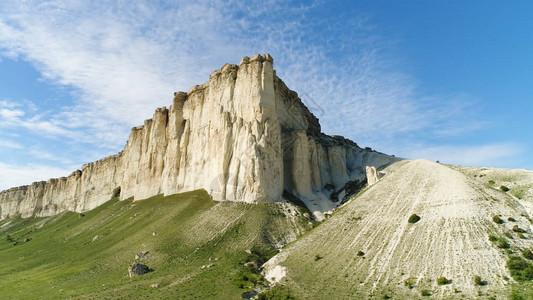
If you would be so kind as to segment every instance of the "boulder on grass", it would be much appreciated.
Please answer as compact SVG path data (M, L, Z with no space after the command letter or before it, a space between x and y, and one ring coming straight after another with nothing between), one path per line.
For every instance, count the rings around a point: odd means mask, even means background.
M130 279L132 277L133 277L142 275L152 271L149 267L143 264L135 263L133 263L128 269Z

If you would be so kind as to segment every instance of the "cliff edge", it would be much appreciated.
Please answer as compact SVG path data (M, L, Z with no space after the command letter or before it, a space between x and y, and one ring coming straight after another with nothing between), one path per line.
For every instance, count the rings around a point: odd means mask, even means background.
M255 203L281 200L290 196L301 199L317 217L342 203L350 184L365 182L367 166L383 167L399 159L368 149L362 149L353 142L338 136L329 136L321 133L319 121L307 108L295 92L290 90L275 74L272 56L265 54L242 59L239 65L227 64L212 73L207 83L195 86L187 92L176 92L171 107L157 108L152 119L146 120L142 126L133 128L125 148L120 153L86 165L69 176L10 189L0 192L0 219L20 214L24 217L53 215L65 210L80 212L92 209L113 197L143 199L160 194L167 195L204 188L214 199Z

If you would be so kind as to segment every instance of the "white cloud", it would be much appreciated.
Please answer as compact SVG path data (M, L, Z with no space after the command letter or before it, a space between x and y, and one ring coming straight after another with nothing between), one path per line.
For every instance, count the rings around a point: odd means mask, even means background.
M277 74L308 103L312 103L326 133L344 135L365 146L392 148L390 143L400 136L424 131L436 135L457 135L469 127L475 129L479 121L474 117L460 117L473 110L468 95L427 96L418 94L416 81L405 74L397 71L394 62L384 58L381 51L391 44L377 35L368 17L355 11L338 12L333 16L326 16L320 12L329 4L320 0L304 6L284 1L255 1L243 3L216 0L207 2L175 1L159 5L152 1L124 2L113 4L103 1L8 1L0 7L0 55L30 61L48 82L74 88L72 98L76 100L57 111L38 114L36 106L29 103L19 106L0 100L0 115L6 115L5 121L0 120L0 128L22 128L48 136L63 136L73 141L91 144L86 152L118 151L124 145L131 127L139 125L152 114L156 107L169 106L175 90L187 90L192 86L206 81L210 73L227 62L236 64L244 54L269 53L274 57Z
M15 186L27 185L33 182L46 180L63 176L66 176L73 171L50 166L42 165L20 165L6 164L0 162L0 191Z
M24 115L24 112L20 110L12 109L14 110L4 108L2 109L0 109L0 118L4 119L8 121L16 119Z
M20 56L34 64L46 78L78 89L79 100L45 123L33 124L50 132L60 133L57 127L89 127L85 134L100 138L114 136L115 145L123 145L130 127L138 125L150 116L156 107L169 105L174 90L188 90L192 85L204 82L212 71L227 62L237 63L242 56L267 51L275 57L278 73L290 87L315 99L323 110L318 111L325 130L332 134L341 134L371 142L375 136L391 136L426 128L439 121L442 133L457 127L453 121L441 117L451 112L448 101L430 101L434 109L428 110L414 91L416 86L409 77L390 69L390 62L381 57L380 48L388 45L374 34L366 16L354 13L341 21L308 14L328 4L316 2L306 7L294 7L282 1L256 1L245 5L238 3L227 4L223 1L197 2L177 1L170 5L158 6L148 1L135 6L128 3L111 5L98 2L79 2L45 1L38 4L16 1L0 10L0 41L5 55Z
M470 166L492 166L496 167L504 165L506 160L522 153L526 150L522 145L511 143L501 143L499 144L478 145L466 146L461 146L447 145L414 149L407 152L407 157L414 159L420 159L422 158L434 161L438 160L442 163L449 163Z
M57 120L41 120L47 116L40 115L28 116L24 110L32 112L36 112L36 108L34 104L28 101L23 101L23 104L5 101L1 101L0 104L0 128L24 128L38 134L59 135L73 137L74 133L62 127Z
M4 140L0 140L0 148L4 148L19 149L17 150L23 149L23 146L20 144L11 140L2 139Z
M19 106L19 104L9 101L5 100L1 100L0 103L0 108L15 108L15 107Z

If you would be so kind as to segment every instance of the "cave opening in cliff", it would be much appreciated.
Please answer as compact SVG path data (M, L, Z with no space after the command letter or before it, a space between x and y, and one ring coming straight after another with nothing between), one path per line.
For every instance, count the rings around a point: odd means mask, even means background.
M122 188L118 187L113 191L112 196L112 198L116 198L120 197L121 189Z

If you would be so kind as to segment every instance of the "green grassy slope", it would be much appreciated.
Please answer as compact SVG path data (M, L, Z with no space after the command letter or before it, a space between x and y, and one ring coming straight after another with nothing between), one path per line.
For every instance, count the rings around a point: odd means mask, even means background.
M276 253L277 248L295 239L311 227L309 220L298 207L281 203L271 203L256 205L240 203L212 201L204 190L165 197L159 196L137 202L112 200L80 217L79 213L65 212L54 217L25 219L15 218L0 221L0 294L2 299L36 299L81 298L104 299L148 297L162 299L237 299L256 284L261 285L261 277L243 264L254 260L260 263ZM149 258L140 262L155 270L150 273L129 279L127 269L135 260L135 254L147 250ZM202 270L202 266L211 264L215 266ZM151 284L160 284L159 288L151 288ZM244 250L253 250L250 255ZM95 236L101 237L93 241Z

